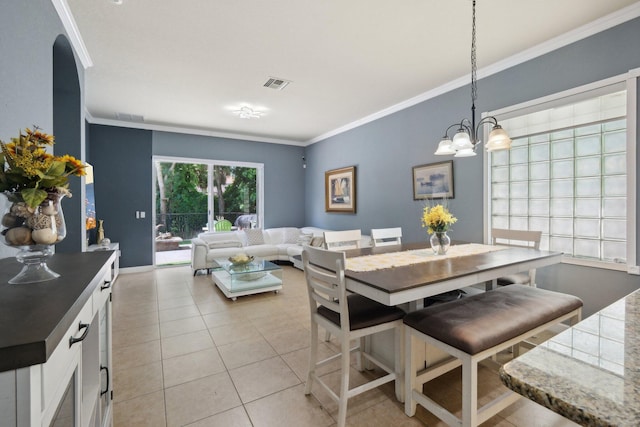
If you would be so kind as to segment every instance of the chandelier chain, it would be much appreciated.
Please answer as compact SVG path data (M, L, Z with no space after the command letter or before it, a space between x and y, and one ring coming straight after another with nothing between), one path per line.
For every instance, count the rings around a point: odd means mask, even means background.
M435 155L448 155L452 154L456 157L466 157L475 156L477 147L483 142L479 140L481 134L480 130L482 126L488 124L492 126L485 145L488 152L502 150L507 150L511 148L511 140L506 132L499 124L497 119L493 116L486 115L476 122L476 109L475 102L477 98L477 60L476 37L476 0L472 0L472 29L471 52L471 118L464 118L460 121L449 126L445 131L444 136L438 145ZM449 137L449 130L456 129L453 139Z
M477 87L476 78L477 80L476 72L477 68L476 59L476 2L477 1L473 0L472 17L472 33L471 56L471 90L472 104L475 105L475 101L477 98Z

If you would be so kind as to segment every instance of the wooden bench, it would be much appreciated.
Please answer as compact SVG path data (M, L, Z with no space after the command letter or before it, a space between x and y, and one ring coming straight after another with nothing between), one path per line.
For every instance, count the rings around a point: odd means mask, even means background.
M477 426L516 401L521 396L509 391L479 409L477 403L477 383L478 363L565 320L580 321L583 302L575 296L519 285L506 287L409 313L404 317L406 343L405 360L405 413L409 416L415 415L417 403L421 405L449 425L468 427ZM423 387L425 383L455 368L462 365L462 420L423 394ZM452 357L425 369L424 361L416 357L414 349L426 342L446 352Z

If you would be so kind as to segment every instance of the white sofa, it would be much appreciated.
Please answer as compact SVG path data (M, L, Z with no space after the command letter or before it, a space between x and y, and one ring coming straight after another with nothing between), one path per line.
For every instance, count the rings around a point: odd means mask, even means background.
M280 227L280 228L244 230L225 232L208 232L199 234L197 238L192 239L191 266L194 275L200 270L208 270L218 267L214 259L226 259L240 252L271 261L289 261L296 267L301 268L301 261L293 257L301 255L304 245L311 244L311 240L315 237L314 244L321 238L326 230L314 227L297 228L293 227ZM370 246L370 237L362 235L361 247ZM260 232L262 240L257 243L249 240Z
M294 256L301 255L304 244L309 244L313 237L322 237L324 230L312 227L297 228L293 227L280 227L280 228L244 230L225 232L209 232L199 234L197 238L192 239L191 265L194 275L200 270L218 267L214 260L221 258L225 259L241 252L253 256L272 261L289 261L296 264ZM252 242L249 237L253 233L261 233L263 242Z

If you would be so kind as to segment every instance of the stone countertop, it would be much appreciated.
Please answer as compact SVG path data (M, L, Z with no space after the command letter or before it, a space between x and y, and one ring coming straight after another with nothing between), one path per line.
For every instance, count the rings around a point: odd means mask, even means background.
M602 310L503 366L500 370L500 377L508 388L538 403L579 424L586 426L640 426L640 291L636 291Z
M94 291L115 259L115 251L99 251L71 254L54 254L47 263L52 270L60 274L59 278L44 282L13 285L7 282L21 270L22 265L13 258L0 259L0 372L17 369L37 364L45 363Z

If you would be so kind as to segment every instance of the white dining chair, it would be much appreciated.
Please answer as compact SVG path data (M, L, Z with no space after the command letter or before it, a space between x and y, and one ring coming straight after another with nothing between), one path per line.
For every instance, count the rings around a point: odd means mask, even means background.
M542 231L515 230L492 228L491 233L493 245L501 245L539 249ZM534 268L525 273L518 273L498 278L496 283L500 286L514 284L521 284L536 287L535 279L536 271Z
M403 392L403 364L404 360L402 334L404 311L394 306L387 306L357 294L347 295L345 276L345 268L346 256L344 252L305 247L302 256L309 300L311 323L311 343L308 373L304 393L310 395L314 381L318 383L338 405L337 427L345 427L348 399L355 396L392 381L396 381L396 393L401 397ZM395 335L394 366L390 367L365 351L364 339L372 334L393 329ZM363 371L364 359L380 367L386 374L364 384L349 389L350 365L350 352L358 352L357 365L358 370ZM321 326L338 338L340 345L340 353L318 362L318 326ZM337 394L318 374L317 370L337 359L340 360L340 385ZM350 349L352 339L360 344Z
M325 231L323 234L325 248L334 251L342 251L352 249L359 249L361 242L361 230L357 229L352 230L336 231ZM331 335L330 331L326 330L325 341L330 341Z
M402 236L402 227L395 227L393 228L371 229L371 237L372 243L374 247L396 245L400 245Z
M343 250L356 249L360 248L361 242L361 230L357 229L352 230L336 231L324 231L324 238L325 248L329 250L336 250L340 251Z

